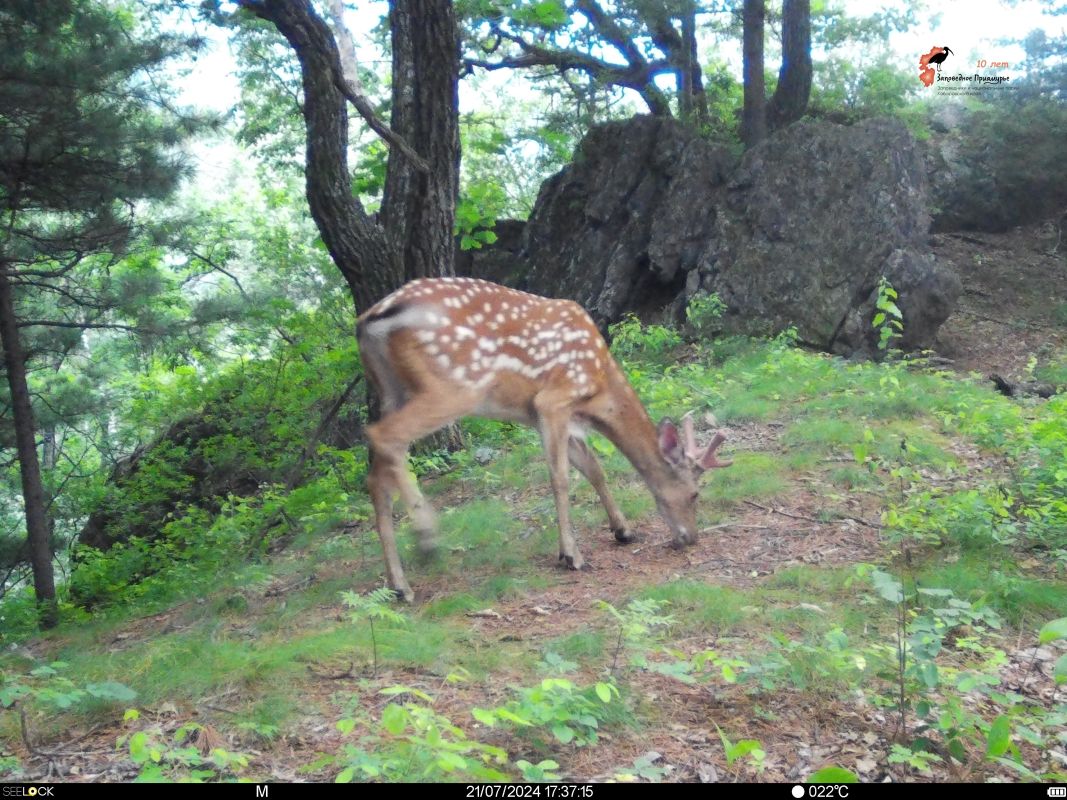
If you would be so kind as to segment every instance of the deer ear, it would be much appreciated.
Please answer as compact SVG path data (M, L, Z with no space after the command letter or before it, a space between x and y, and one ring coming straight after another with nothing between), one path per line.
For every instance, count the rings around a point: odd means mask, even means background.
M670 418L665 418L658 424L658 441L660 452L669 463L676 466L682 463L684 459L684 452L677 427Z

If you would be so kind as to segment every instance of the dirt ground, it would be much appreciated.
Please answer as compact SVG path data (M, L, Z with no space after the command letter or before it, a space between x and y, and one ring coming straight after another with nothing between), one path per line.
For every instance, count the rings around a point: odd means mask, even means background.
M1056 353L1062 353L1067 343L1067 230L1061 238L1058 227L1050 225L1022 228L1003 234L971 233L938 234L931 237L932 249L938 261L949 263L963 281L964 289L957 308L941 328L936 347L939 354L953 360L953 367L963 372L997 373L1011 380L1022 379L1030 357L1047 358Z

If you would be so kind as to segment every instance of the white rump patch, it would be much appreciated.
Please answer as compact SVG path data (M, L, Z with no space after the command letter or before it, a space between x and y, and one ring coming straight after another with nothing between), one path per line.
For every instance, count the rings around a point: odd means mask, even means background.
M427 329L440 327L446 323L446 318L437 313L432 306L414 306L405 309L399 313L385 318L371 320L365 323L364 330L367 335L377 337L384 337L396 330L406 328ZM427 341L420 336L419 341Z

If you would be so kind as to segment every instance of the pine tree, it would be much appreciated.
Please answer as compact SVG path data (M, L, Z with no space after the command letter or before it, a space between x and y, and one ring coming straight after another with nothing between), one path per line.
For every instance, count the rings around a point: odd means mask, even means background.
M28 551L43 628L56 624L57 613L48 504L42 482L35 417L27 375L27 362L39 349L26 347L27 338L48 330L80 332L91 328L134 327L114 320L113 312L124 298L106 288L109 264L121 255L135 230L137 201L163 197L173 190L184 171L175 147L198 123L173 112L153 73L187 46L175 37L146 33L123 8L84 0L9 0L0 11L0 110L0 328L12 423L24 501Z

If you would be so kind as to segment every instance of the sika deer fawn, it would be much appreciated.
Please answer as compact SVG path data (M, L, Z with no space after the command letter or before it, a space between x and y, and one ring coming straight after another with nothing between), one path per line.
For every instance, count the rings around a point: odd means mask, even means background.
M695 542L698 478L705 469L730 466L715 456L724 436L720 431L703 450L697 448L691 418L684 418L682 435L668 418L655 427L588 314L574 301L547 299L468 277L414 280L382 300L359 318L357 333L365 371L381 395L382 418L367 428L372 460L368 484L385 559L388 585L407 601L414 599L397 552L392 519L393 496L398 491L412 516L421 552L435 549L437 518L406 467L409 444L460 418L475 415L528 424L539 429L549 466L559 523L559 559L578 570L584 565L570 525L568 499L568 460L590 481L604 506L616 540L627 543L635 536L607 488L603 471L584 438L588 428L601 433L618 447L646 482L679 547Z

